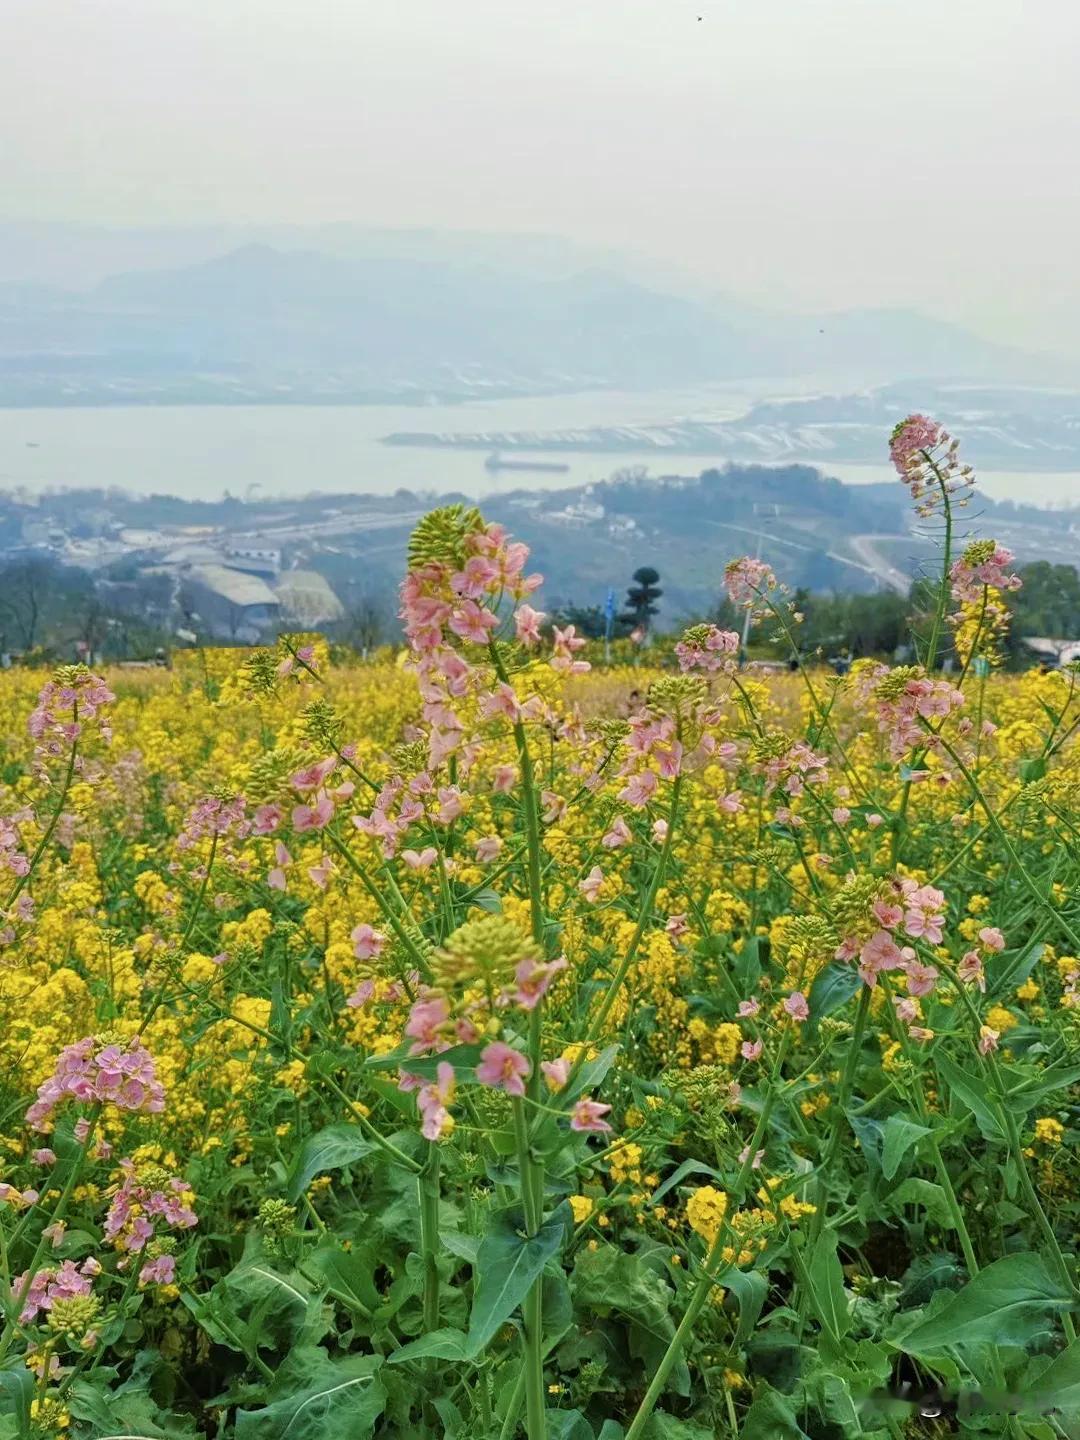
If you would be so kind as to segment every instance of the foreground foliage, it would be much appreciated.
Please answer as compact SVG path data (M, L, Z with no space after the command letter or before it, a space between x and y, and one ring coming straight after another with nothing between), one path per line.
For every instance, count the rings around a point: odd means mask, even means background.
M1038 1438L1074 1434L1080 1408L1076 1302L1080 719L1076 674L995 675L1012 558L989 542L954 542L969 477L939 427L913 416L893 439L894 459L928 521L942 524L945 581L918 637L919 666L763 677L738 666L735 632L696 626L678 644L680 672L588 671L573 627L546 633L523 549L470 510L438 511L418 527L402 598L411 660L334 668L317 638L284 637L275 652L189 656L173 673L103 680L72 667L43 690L16 672L3 675L0 1203L0 1436L458 1437L462 1440L677 1440L927 1436L962 1429ZM797 615L765 565L745 559L727 567L727 592L797 650ZM941 1388L959 1397L946 1431L905 1400ZM948 631L964 663L951 677L934 669Z

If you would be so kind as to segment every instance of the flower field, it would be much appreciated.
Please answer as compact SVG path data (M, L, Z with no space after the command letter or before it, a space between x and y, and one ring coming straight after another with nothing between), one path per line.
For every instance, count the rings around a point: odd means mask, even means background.
M364 664L332 656L318 637L283 636L274 650L184 653L169 672L0 674L0 1436L383 1440L784 1440L987 1434L1048 1440L1080 1434L1076 1245L1080 1204L1080 674L996 672L1012 556L959 530L972 479L939 426L914 416L892 438L897 471L943 544L942 582L915 632L919 665L859 661L843 679L811 665L777 675L739 664L737 634L694 625L663 664L591 669L583 640L543 623L524 546L461 507L434 512L415 531L401 597L407 650ZM745 558L717 571L732 600L775 627L779 655L797 649L798 614L764 563ZM938 669L947 640L959 663Z

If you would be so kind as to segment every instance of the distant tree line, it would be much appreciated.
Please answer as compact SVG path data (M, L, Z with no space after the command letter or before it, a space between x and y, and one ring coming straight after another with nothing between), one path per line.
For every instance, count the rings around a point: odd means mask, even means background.
M177 623L173 580L166 574L140 571L133 561L121 561L95 574L32 554L0 563L0 653L48 663L89 653L103 660L145 659L174 644ZM907 597L890 591L867 594L838 593L800 588L791 597L803 620L796 633L805 655L895 658L934 611L937 593L934 583L917 580ZM702 618L742 633L743 617L724 597L707 616L663 613L661 577L654 566L640 566L634 573L621 607L591 606L568 604L554 608L548 624L571 625L590 640L645 638L658 626L671 635ZM1023 587L1005 597L1012 616L1006 647L1007 662L1020 667L1033 661L1023 637L1080 640L1080 574L1075 566L1039 561L1020 567ZM360 654L401 641L391 584L335 575L335 586L346 607L343 618L325 628L328 638ZM759 655L768 645L773 626L765 622L749 630L748 650Z

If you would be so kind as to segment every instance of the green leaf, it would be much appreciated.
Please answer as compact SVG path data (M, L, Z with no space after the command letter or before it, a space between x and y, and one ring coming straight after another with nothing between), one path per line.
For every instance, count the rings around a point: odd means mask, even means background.
M607 1047L593 1059L585 1063L573 1085L560 1095L560 1103L566 1103L582 1094L594 1092L606 1077L617 1057L621 1047L616 1044Z
M1055 1356L1045 1368L1028 1378L1021 1391L1026 1413L1045 1413L1052 1409L1075 1415L1080 1411L1080 1340L1074 1340L1068 1347Z
M808 998L811 1021L815 1027L821 1019L831 1015L843 1007L854 996L863 983L857 969L849 965L829 964L817 976L812 984Z
M932 1133L930 1129L898 1115L891 1115L883 1124L882 1169L885 1179L893 1179L906 1152L923 1138Z
M822 1231L815 1244L807 1266L810 1283L810 1300L819 1320L831 1338L841 1341L850 1328L851 1321L848 1296L844 1286L843 1274L837 1253L837 1237L834 1230L827 1228Z
M670 1314L673 1291L664 1275L650 1267L642 1255L621 1251L612 1246L603 1246L595 1251L583 1250L578 1253L571 1281L571 1287L578 1309L604 1317L617 1313L629 1321L629 1343L631 1354L651 1371L657 1366L675 1332L675 1326ZM670 1387L680 1394L689 1394L690 1378L684 1361L680 1361L671 1375Z
M767 1277L761 1272L753 1270L743 1271L733 1267L722 1279L722 1286L735 1297L738 1307L738 1323L733 1344L737 1347L742 1346L752 1333L763 1308L769 1289Z
M72 1415L92 1427L90 1433L96 1437L136 1437L140 1440L187 1440L195 1434L194 1421L160 1408L150 1394L150 1388L161 1365L161 1356L156 1352L144 1350L137 1355L129 1379L114 1389L105 1389L87 1379L75 1379L67 1402Z
M288 1199L293 1203L305 1192L312 1179L325 1172L339 1169L371 1154L375 1148L374 1144L366 1139L359 1128L345 1123L327 1127L306 1139L296 1156L290 1168L287 1190Z
M643 1432L644 1440L715 1440L716 1431L693 1422L678 1419L663 1412L657 1411L652 1415Z
M475 1044L454 1046L444 1051L426 1056L412 1056L405 1047L383 1055L370 1056L364 1063L365 1067L374 1070L395 1070L403 1069L426 1080L436 1080L439 1065L450 1064L458 1077L475 1078L473 1073L480 1062L482 1046Z
M1030 1342L1033 1325L1053 1314L1060 1314L1072 1308L1071 1297L1048 1271L1040 1257L1034 1253L1008 1255L988 1266L951 1298L935 1314L917 1324L896 1342L907 1353L928 1354L949 1346L987 1343L1000 1346Z
M1045 777L1047 770L1047 762L1043 756L1020 760L1017 768L1018 776L1023 783L1030 784Z
M941 1185L918 1177L910 1177L884 1197L891 1213L899 1214L905 1204L916 1204L925 1208L930 1219L941 1227L951 1227L952 1216L944 1190Z
M374 1245L355 1245L347 1251L330 1242L320 1245L310 1257L307 1263L335 1293L335 1298L361 1312L373 1312L381 1303L381 1296L373 1281L378 1262Z
M565 1237L569 1207L563 1204L546 1220L535 1236L529 1237L520 1229L521 1215L517 1209L505 1210L493 1216L491 1227L482 1240L477 1254L475 1287L469 1329L470 1354L476 1355L486 1347L499 1328L518 1307L551 1258L560 1250Z
M1058 1066L1039 1071L1028 1068L1018 1073L1010 1067L1005 1072L1009 1086L1004 1099L1015 1115L1025 1116L1038 1104L1051 1095L1062 1094L1080 1079L1080 1066Z
M702 1161L690 1159L683 1162L656 1190L650 1198L650 1204L656 1204L672 1189L688 1176L692 1174L702 1174L718 1180L722 1179L720 1172L715 1168Z
M443 1359L460 1362L470 1358L470 1348L466 1334L455 1328L448 1327L433 1331L403 1346L388 1357L387 1364L400 1364L427 1357Z
M775 1391L767 1391L750 1406L740 1433L740 1440L808 1440L786 1398Z
M935 1064L942 1081L944 1092L957 1100L973 1114L984 1137L988 1140L1004 1142L1005 1136L1000 1123L986 1097L983 1081L970 1075L945 1056L939 1054L935 1059Z
M502 910L502 900L499 894L493 888L487 887L472 893L470 897L470 903L488 913L499 914Z
M594 1440L594 1431L580 1410L563 1410L547 1409L546 1414L548 1440Z
M313 1351L314 1362L303 1366L303 1385L297 1385L296 1366L283 1367L271 1392L271 1403L258 1410L238 1410L235 1423L235 1440L343 1440L368 1440L386 1404L386 1392L377 1372L383 1360L376 1356L351 1356L331 1362L323 1351Z
M0 1369L0 1394L4 1398L0 1414L10 1409L16 1420L19 1434L30 1433L30 1406L34 1391L34 1381L31 1373L20 1358L17 1368L8 1368Z

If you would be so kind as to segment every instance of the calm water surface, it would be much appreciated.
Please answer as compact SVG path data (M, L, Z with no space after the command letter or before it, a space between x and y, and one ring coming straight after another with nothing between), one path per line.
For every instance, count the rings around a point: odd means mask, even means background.
M434 492L459 491L474 496L517 487L555 488L605 479L620 467L641 464L654 473L693 473L721 462L716 456L692 455L565 453L555 457L571 467L566 474L505 473L494 477L484 470L484 454L383 446L380 438L396 430L548 430L595 425L642 425L682 418L728 418L742 413L757 397L810 392L814 383L764 381L673 392L600 392L431 406L229 406L0 409L0 488L41 492L52 487L121 487L136 493L169 493L189 499L216 499L226 491L239 496L285 496L317 491L391 494L400 488ZM980 481L993 498L1020 498L1046 505L1080 502L1080 474L981 474ZM839 465L826 468L851 484L891 479L888 465Z

